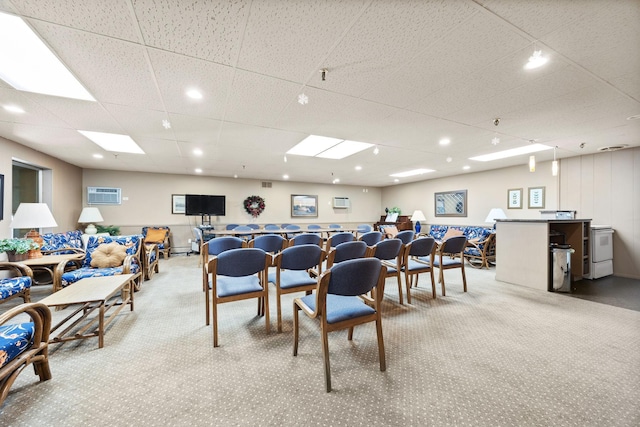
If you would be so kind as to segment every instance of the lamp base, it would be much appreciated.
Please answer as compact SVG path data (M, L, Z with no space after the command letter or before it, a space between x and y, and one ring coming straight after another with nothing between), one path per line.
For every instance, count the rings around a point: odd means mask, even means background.
M43 246L44 241L37 230L32 229L25 235L25 239L30 239L39 246L37 249L32 249L28 251L28 258L31 259L37 258L41 258L43 255L40 248Z
M421 229L421 225L419 221L416 221L415 225L415 229L416 235L420 233Z
M97 233L97 229L95 225L94 224L90 224L86 227L85 232L85 234L92 235Z

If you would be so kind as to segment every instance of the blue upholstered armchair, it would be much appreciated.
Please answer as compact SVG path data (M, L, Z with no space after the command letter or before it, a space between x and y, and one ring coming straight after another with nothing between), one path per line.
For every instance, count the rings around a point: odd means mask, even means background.
M33 280L33 274L31 269L27 265L9 263L5 262L0 262L0 270L11 270L15 277L0 279L0 303L6 302L10 299L17 297L21 297L25 303L30 302L30 290Z
M143 265L141 261L141 251L142 235L131 235L129 236L91 236L88 241L86 250L86 254L81 267L75 270L65 272L65 263L60 263L57 267L54 273L54 284L53 288L54 292L63 288L77 281L87 277L108 276L123 274L136 274L135 280L135 290L139 290L142 282ZM92 266L92 261L96 253L102 251L101 245L115 243L125 247L125 255L123 260L116 265L102 268Z
M145 244L155 244L158 248L159 252L163 255L165 259L170 257L171 242L170 241L170 228L165 226L154 226L152 227L143 227L142 230L143 240Z
M36 375L44 382L52 377L48 361L48 343L51 326L51 314L49 308L41 303L27 303L15 307L0 316L0 405L2 405L9 392L10 388L17 377L29 364L33 364ZM15 323L15 318L25 314L31 318L30 322Z

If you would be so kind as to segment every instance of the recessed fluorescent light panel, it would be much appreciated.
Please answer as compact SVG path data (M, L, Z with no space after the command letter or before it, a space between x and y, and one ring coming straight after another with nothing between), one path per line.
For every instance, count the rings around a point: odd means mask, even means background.
M517 148L501 151L479 156L469 158L470 160L481 161L490 161L502 159L521 155L528 154L551 149L554 148L549 146L541 144L536 143Z
M434 170L421 168L423 169L417 169L398 173L392 174L389 176L395 177L399 177L399 178L412 176L419 175L427 173L434 172Z
M355 141L351 141L334 138L315 135L311 135L290 149L287 154L318 157L333 159L342 159L356 153L364 150L373 146L373 144Z
M107 151L138 154L145 154L143 150L136 144L130 136L126 135L78 130L79 134L80 133Z
M60 61L20 17L0 12L0 64L0 78L16 89L29 92L92 101L96 101L93 97Z
M335 159L342 159L364 150L373 146L373 144L354 141L346 140L336 145L335 145L327 150L322 152L315 157Z
M307 156L315 156L324 151L340 143L342 140L334 138L314 135L310 135L299 143L286 152L289 154Z

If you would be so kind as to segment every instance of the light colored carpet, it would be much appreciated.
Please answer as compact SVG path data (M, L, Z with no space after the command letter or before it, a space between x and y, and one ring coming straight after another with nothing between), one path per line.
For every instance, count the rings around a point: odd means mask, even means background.
M21 426L186 425L247 426L271 425L346 426L436 425L511 426L640 426L640 313L633 311L494 281L495 271L467 269L469 292L463 294L459 270L446 271L448 296L432 300L427 276L422 275L411 306L397 304L397 285L388 278L383 323L388 371L379 372L374 324L356 327L353 343L347 340L345 331L329 335L333 393L325 393L318 325L303 316L299 357L292 357L292 295L284 298L284 333L275 332L275 292L271 297L272 332L267 336L263 318L257 318L255 300L224 304L220 310L220 348L212 348L212 328L204 326L204 299L196 257L180 256L161 261L160 270L136 295L136 311L123 310L107 330L104 349L97 349L97 338L51 346L50 363L54 379L40 384L30 367L17 379L0 413L0 425ZM48 288L34 289L34 301L47 295ZM54 312L54 320L66 313Z

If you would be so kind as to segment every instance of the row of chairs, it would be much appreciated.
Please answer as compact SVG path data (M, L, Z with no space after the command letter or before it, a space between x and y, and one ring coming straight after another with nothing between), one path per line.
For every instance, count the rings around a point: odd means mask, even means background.
M218 346L217 306L222 303L253 298L258 298L258 315L265 317L267 334L270 330L268 283L276 284L278 332L282 332L281 295L303 291L306 296L294 299L294 356L297 355L299 322L297 313L301 311L321 323L327 392L331 390L327 335L330 331L349 328L348 339L352 339L354 325L371 321L376 321L381 372L385 370L384 347L380 319L380 304L383 298L385 278L394 276L398 278L399 298L402 304L401 271L405 273L407 301L411 303L410 288L417 285L417 275L423 272L431 272L432 294L435 299L434 267L439 268L443 295L445 295L443 269L451 268L454 264L462 269L464 288L466 293L466 281L461 254L466 243L463 235L447 240L438 249L435 240L429 236L413 240L412 231L406 244L399 238L380 240L371 245L349 233L338 233L327 240L327 250L323 249L318 236L308 233L299 235L288 241L279 235L264 235L247 242L235 237L218 238L204 245L203 288L205 292L206 324L210 324L210 304L213 315L213 333L214 347ZM461 260L452 257L446 261L443 255L454 252ZM276 267L270 274L269 267Z

